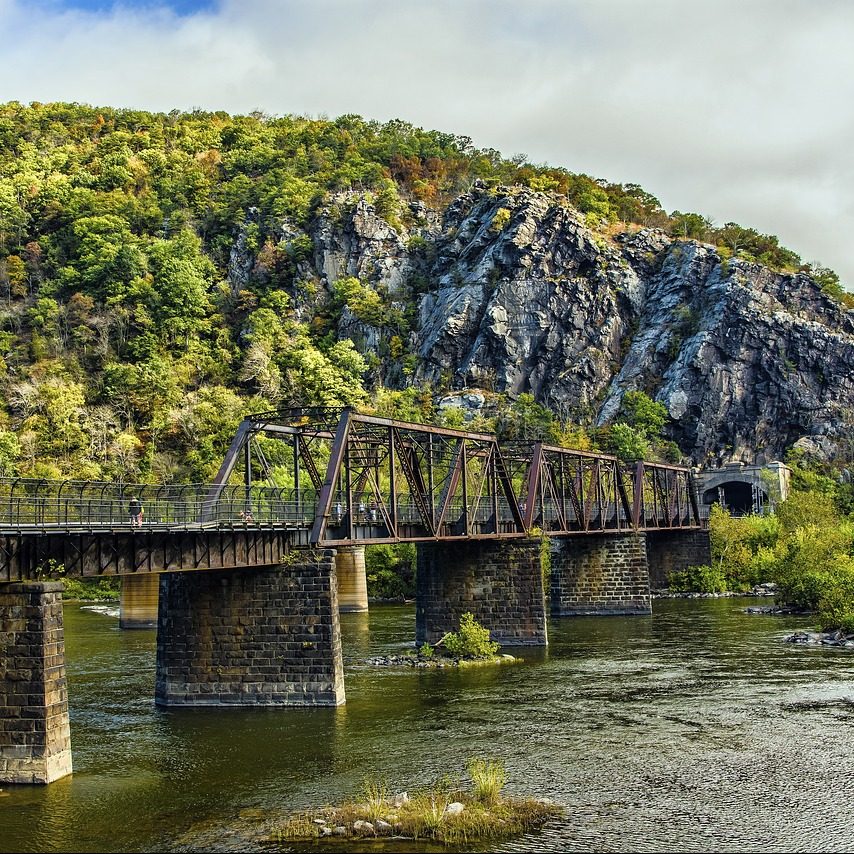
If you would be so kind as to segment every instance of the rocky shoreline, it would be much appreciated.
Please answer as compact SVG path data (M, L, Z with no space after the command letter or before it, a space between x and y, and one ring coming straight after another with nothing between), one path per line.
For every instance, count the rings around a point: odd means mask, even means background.
M816 632L800 631L786 637L784 642L802 645L817 645L850 648L854 648L854 634L849 634L839 630L830 632Z
M762 583L748 591L696 592L673 591L668 588L662 588L651 591L651 598L656 599L699 599L753 597L765 597L777 595L777 586L772 583Z
M477 659L455 658L447 656L424 657L413 654L404 654L402 655L389 655L373 657L366 660L366 665L381 667L407 667L419 669L433 669L454 668L501 664L515 664L523 660L509 654L502 654L487 658Z

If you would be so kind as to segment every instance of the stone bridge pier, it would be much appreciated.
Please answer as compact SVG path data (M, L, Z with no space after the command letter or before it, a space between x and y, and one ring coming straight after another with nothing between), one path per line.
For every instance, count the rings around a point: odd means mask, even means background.
M338 599L339 609L341 613L368 611L368 599L365 554L365 546L356 546L338 546L336 552L336 569L338 588Z
M155 573L143 573L136 575L126 575L121 577L120 607L119 625L121 629L153 628L157 626L159 594L159 575Z
M579 536L552 539L550 545L551 570L550 575L551 614L555 616L582 615L623 615L651 613L651 598L644 535L633 532Z
M477 621L490 630L492 638L503 645L547 645L545 600L539 538L421 543L417 545L416 641L420 644L437 642L445 633L458 630L460 617L470 611Z
M49 783L71 773L72 764L65 664L61 582L23 582L0 585L0 783Z
M656 589L668 586L668 576L670 572L683 570L692 565L711 565L711 554L710 533L708 529L685 531L651 531L646 533L646 548L651 588Z
M159 583L155 702L162 706L338 706L345 700L334 550L292 551L281 564L249 568L152 573L149 578ZM62 605L62 582L0 583L0 783L49 783L72 772ZM132 578L134 582L150 579L141 575Z
M174 573L161 575L157 642L155 702L162 706L337 706L345 702L334 549L312 552L293 551L282 565L238 570Z

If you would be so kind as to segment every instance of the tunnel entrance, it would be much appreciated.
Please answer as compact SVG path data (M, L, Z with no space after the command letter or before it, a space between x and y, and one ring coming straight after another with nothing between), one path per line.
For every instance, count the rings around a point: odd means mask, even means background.
M761 512L762 508L768 502L768 496L766 492L753 484L742 481L726 481L718 486L705 491L703 495L703 503L707 505L718 503L728 510L734 516L741 516Z

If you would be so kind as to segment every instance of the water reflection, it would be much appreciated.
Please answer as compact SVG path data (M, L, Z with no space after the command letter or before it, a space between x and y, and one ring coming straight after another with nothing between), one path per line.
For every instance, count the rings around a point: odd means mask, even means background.
M506 762L512 789L551 797L568 806L566 815L540 835L505 844L502 850L847 850L854 846L854 821L839 798L854 781L851 729L854 724L854 656L843 650L793 648L778 642L788 630L807 624L802 619L747 616L737 600L656 602L653 617L567 618L550 623L550 651L519 649L524 664L492 668L416 672L367 667L366 658L411 648L415 631L413 607L388 606L342 616L347 705L337 709L159 710L154 707L154 631L119 632L115 618L70 606L65 609L75 775L45 788L12 788L0 800L0 850L235 850L264 847L264 821L288 809L336 799L357 789L366 775L377 774L400 786L422 785L449 773L461 776L469 756L498 756Z

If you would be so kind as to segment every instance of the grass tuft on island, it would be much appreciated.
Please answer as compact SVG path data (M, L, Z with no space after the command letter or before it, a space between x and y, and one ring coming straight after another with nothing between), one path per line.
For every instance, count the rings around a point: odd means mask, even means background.
M445 779L423 790L393 794L386 783L368 779L358 796L340 805L298 812L272 833L275 841L309 841L326 839L338 842L348 839L385 838L427 839L450 845L482 840L504 839L541 828L549 819L560 814L562 809L547 799L519 798L501 795L507 775L500 761L475 759L467 764L472 786L466 791L459 783Z

